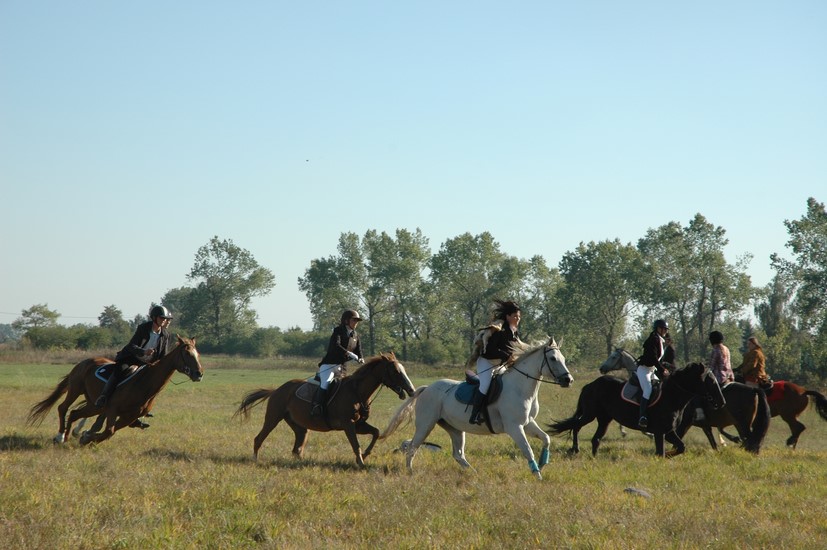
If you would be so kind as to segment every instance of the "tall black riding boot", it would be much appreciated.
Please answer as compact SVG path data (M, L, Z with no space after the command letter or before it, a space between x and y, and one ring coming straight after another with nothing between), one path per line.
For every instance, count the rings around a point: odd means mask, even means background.
M327 399L328 389L319 387L314 397L314 398L311 410L311 416L323 415Z
M648 419L646 415L646 410L650 400L646 398L642 398L640 402L640 415L638 424L640 428L648 428Z
M95 402L95 407L102 408L108 401L115 389L117 384L117 375L113 372L109 378L108 378L100 395Z
M482 411L483 407L487 398L487 395L481 393L479 389L477 388L474 393L472 405L472 412L468 423L475 424L483 424L485 420L485 415Z

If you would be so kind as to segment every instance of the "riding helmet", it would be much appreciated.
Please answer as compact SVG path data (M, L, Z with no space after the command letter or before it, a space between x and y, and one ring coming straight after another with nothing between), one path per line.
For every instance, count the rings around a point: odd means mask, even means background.
M157 316L165 319L172 319L173 317L170 311L166 307L159 305L155 305L150 311L150 318L154 320Z
M654 330L661 328L668 330L668 325L666 321L662 319L659 319L655 321L654 320L653 329Z
M341 323L344 324L348 322L349 320L354 319L361 321L361 318L357 311L352 309L348 309L343 312L341 318Z

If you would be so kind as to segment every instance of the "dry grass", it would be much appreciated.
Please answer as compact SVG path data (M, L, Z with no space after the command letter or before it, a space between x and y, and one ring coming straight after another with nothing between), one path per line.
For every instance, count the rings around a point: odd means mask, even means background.
M637 432L624 439L612 427L598 455L567 456L568 440L553 439L552 460L540 482L534 479L509 437L468 437L467 454L475 469L463 472L450 456L448 437L438 428L428 439L443 446L443 452L419 451L413 475L405 472L403 456L394 449L413 432L410 426L396 433L394 440L379 442L366 470L358 469L342 432L312 433L304 462L291 459L292 432L281 424L264 443L258 465L252 461L252 440L261 426L265 406L256 407L248 423L230 419L244 392L311 374L312 367L223 365L205 358L206 375L198 385L177 374L158 400L150 430L125 430L99 446L80 448L75 440L59 448L50 443L58 425L54 410L40 428L24 425L29 407L49 392L71 365L0 364L0 538L8 548L438 548L702 548L815 548L827 540L825 461L827 457L827 424L810 409L801 419L808 427L796 452L784 448L787 426L774 418L765 450L757 458L731 446L714 454L698 429L687 435L689 453L674 460L656 459L651 441ZM540 419L545 422L572 414L583 375L572 390L542 386ZM382 428L400 402L392 392L383 390L372 406L373 423ZM646 490L651 499L625 492L630 487ZM416 386L430 381L409 369ZM587 440L594 428L589 425L582 434Z

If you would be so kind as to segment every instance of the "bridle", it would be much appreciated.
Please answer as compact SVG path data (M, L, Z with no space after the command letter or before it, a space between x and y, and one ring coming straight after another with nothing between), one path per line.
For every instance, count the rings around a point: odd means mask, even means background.
M559 351L559 347L555 346L546 346L543 351L543 360L539 370L540 374L539 377L535 377L519 369L516 363L509 369L515 371L530 379L540 382L551 383L551 384L562 385L560 381L557 380L557 377L554 373L548 355L548 351ZM544 379L542 374L544 368L548 368L551 379L550 380Z

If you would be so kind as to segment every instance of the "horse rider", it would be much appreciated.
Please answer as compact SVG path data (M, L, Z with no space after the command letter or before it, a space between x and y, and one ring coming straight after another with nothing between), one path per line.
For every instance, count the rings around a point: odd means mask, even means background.
M643 354L638 360L637 374L643 394L640 404L639 427L645 429L648 425L648 420L646 412L652 392L652 382L656 369L661 370L664 353L666 345L665 337L668 332L668 324L664 319L659 319L654 322L652 331L644 343Z
M116 364L100 395L95 402L95 407L102 408L109 400L118 384L125 376L130 366L148 364L165 356L170 349L170 334L167 329L173 316L167 308L161 305L156 305L151 308L149 316L151 320L138 325L134 335L127 345L117 353L115 360ZM149 426L138 419L139 427Z
M518 328L521 318L521 309L514 301L507 301L495 300L495 306L491 325L482 330L481 350L476 360L476 370L479 380L479 384L474 393L472 404L472 412L469 420L470 424L483 424L486 416L482 412L487 401L494 368L502 364L510 364L514 353L513 344L520 342Z
M355 330L361 318L356 310L348 309L342 313L339 326L335 327L329 341L327 352L319 364L318 374L320 381L320 388L315 394L311 411L311 416L323 414L327 400L328 386L338 374L342 373L346 362L352 360L363 364L364 360L362 356L361 346L359 337Z

